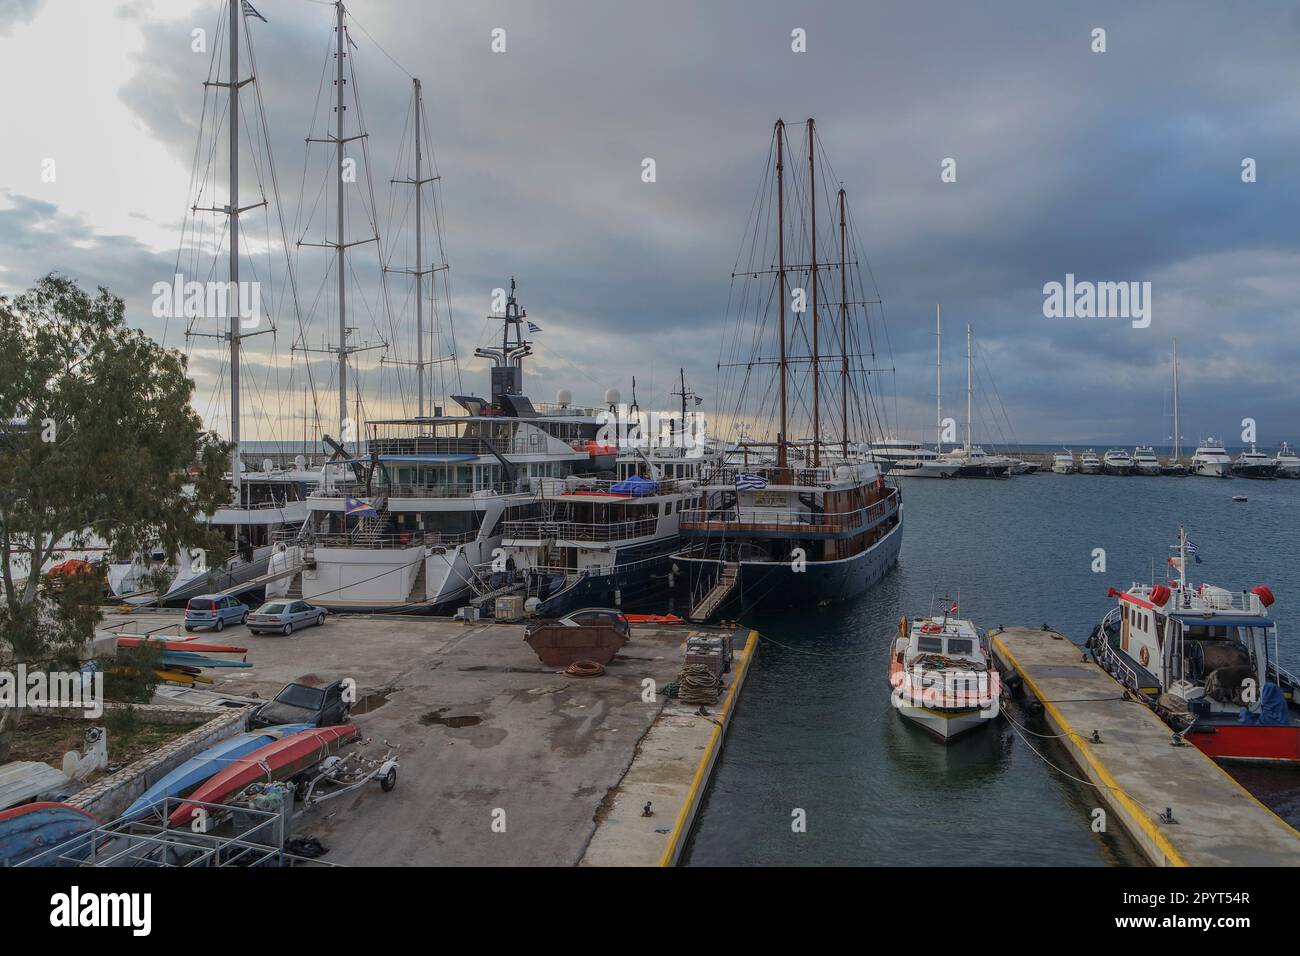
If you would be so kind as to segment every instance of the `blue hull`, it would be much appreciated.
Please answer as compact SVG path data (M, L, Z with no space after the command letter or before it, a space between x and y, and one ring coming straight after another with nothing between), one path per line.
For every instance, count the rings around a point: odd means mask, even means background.
M808 562L803 571L796 572L787 561L741 561L737 584L712 616L737 619L749 611L782 608L815 606L855 598L875 585L896 565L901 547L903 523L901 518L891 531L865 551L844 560ZM720 560L679 555L673 559L680 573L677 578L679 604L689 612L692 595L703 595L714 585L722 568Z
M148 813L151 809L161 806L168 797L182 796L191 791L235 760L278 739L303 730L313 729L315 725L306 723L280 725L237 735L220 742L181 764L152 786L126 809L122 819L131 819Z
M61 805L37 804L28 809L21 807L6 812L6 818L0 821L0 867L14 866L44 851L62 844L94 828L97 824L93 817L75 808Z
M620 550L614 570L606 574L588 574L569 586L548 595L543 601L538 612L540 616L549 617L561 616L583 607L616 607L622 610L661 613L672 609L673 594L668 582L672 563L671 554L680 544L680 540L675 537Z

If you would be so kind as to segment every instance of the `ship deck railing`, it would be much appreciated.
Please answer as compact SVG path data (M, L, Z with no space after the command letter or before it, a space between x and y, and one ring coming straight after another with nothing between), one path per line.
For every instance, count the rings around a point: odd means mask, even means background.
M332 482L329 488L319 488L309 498L324 499L336 499L346 497L367 498L375 494L380 494L391 499L430 498L465 498L499 496L526 493L528 489L527 480L492 483L447 483L429 484L410 482L390 482L374 483L368 493L364 482L348 481Z
M783 469L773 465L756 465L751 468L727 466L714 469L706 476L709 485L734 485L737 475L753 475L764 479L771 485L828 488L837 480L834 468L825 466L815 468L787 466Z
M806 510L782 510L754 508L683 509L680 513L680 527L682 531L709 531L728 532L741 530L756 531L788 531L793 529L828 532L842 532L863 529L884 519L897 508L896 493L891 491L885 498L871 505L848 512L823 513Z
M652 535L656 532L658 521L656 517L636 520L610 523L588 523L567 521L529 520L506 521L503 526L503 538L508 539L556 539L577 541L598 542L632 539Z
M474 541L478 535L478 531L454 532L428 532L368 533L363 529L359 532L347 533L326 533L292 530L280 531L273 537L273 541L297 545L330 548L400 549L420 546L450 548L457 547Z

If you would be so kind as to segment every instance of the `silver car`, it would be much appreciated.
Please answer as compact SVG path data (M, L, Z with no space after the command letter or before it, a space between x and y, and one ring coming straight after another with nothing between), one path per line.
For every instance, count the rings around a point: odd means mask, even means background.
M282 599L266 602L254 612L247 615L247 626L252 633L257 634L277 631L287 637L298 627L304 627L312 624L324 625L327 612L322 608L315 607L302 600Z

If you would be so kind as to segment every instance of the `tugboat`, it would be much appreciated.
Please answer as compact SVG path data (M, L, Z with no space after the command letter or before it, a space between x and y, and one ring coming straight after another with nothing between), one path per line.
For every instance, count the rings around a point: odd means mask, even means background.
M1250 451L1241 453L1232 465L1232 473L1239 477L1255 479L1274 479L1277 469L1276 461L1257 449L1253 443Z
M944 597L944 614L909 621L903 618L891 650L889 681L892 688L891 700L901 716L947 743L990 722L999 712L1001 682L987 633L977 628L972 621L957 618L958 604Z
M1275 597L1266 585L1237 593L1205 583L1194 587L1187 581L1186 560L1199 561L1198 550L1182 528L1168 563L1178 574L1166 584L1134 584L1121 592L1113 588L1107 593L1118 602L1095 628L1087 644L1097 662L1166 721L1177 734L1217 760L1300 763L1300 710L1297 705L1300 682L1279 665L1277 624L1267 615Z
M1080 474L1100 474L1102 471L1102 463L1096 452L1092 449L1087 449L1081 455L1078 470Z

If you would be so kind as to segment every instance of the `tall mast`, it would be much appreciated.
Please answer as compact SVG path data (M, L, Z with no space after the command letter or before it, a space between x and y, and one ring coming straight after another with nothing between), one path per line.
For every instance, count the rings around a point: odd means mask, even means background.
M1179 394L1178 367L1176 345L1176 339L1174 339L1173 348L1173 438L1174 464L1179 464L1181 457L1181 441L1179 411Z
M344 195L344 73L343 64L346 54L344 28L344 5L338 0L335 5L336 9L336 130L335 134L336 156L337 218L336 227L339 330L338 380L339 396L339 417L342 441L346 442L347 400L347 344L345 284Z
M942 437L943 433L942 420L941 375L941 305L936 302L936 451L942 454Z
M413 77L414 101L415 190L415 219L416 267L415 271L416 289L417 387L417 413L420 418L425 416L425 382L424 337L422 306L422 284L423 272L421 214L422 209L421 148L421 80Z
M810 117L807 122L809 177L810 232L811 238L811 259L812 351L813 431L813 454L812 463L815 468L820 465L819 350L817 233L814 144L814 120Z
M776 121L778 202L777 206L778 220L778 240L779 322L780 351L779 356L780 418L780 432L778 436L777 467L784 470L787 463L787 366L785 320L786 294L786 278L785 274L783 208L784 203L783 156L784 124L782 119Z
M965 449L966 455L969 459L971 449L972 383L972 329L968 323L966 327L967 337L967 403Z
M239 258L239 77L239 31L241 0L229 0L229 146L230 150L229 171L229 290L227 296L229 314L230 360L230 439L232 443L231 464L232 482L237 494L240 486L240 377Z
M847 301L846 254L845 189L841 188L838 193L839 207L841 294L840 311L841 361L842 454L847 460L848 454L848 406L847 393L848 371L847 336Z

